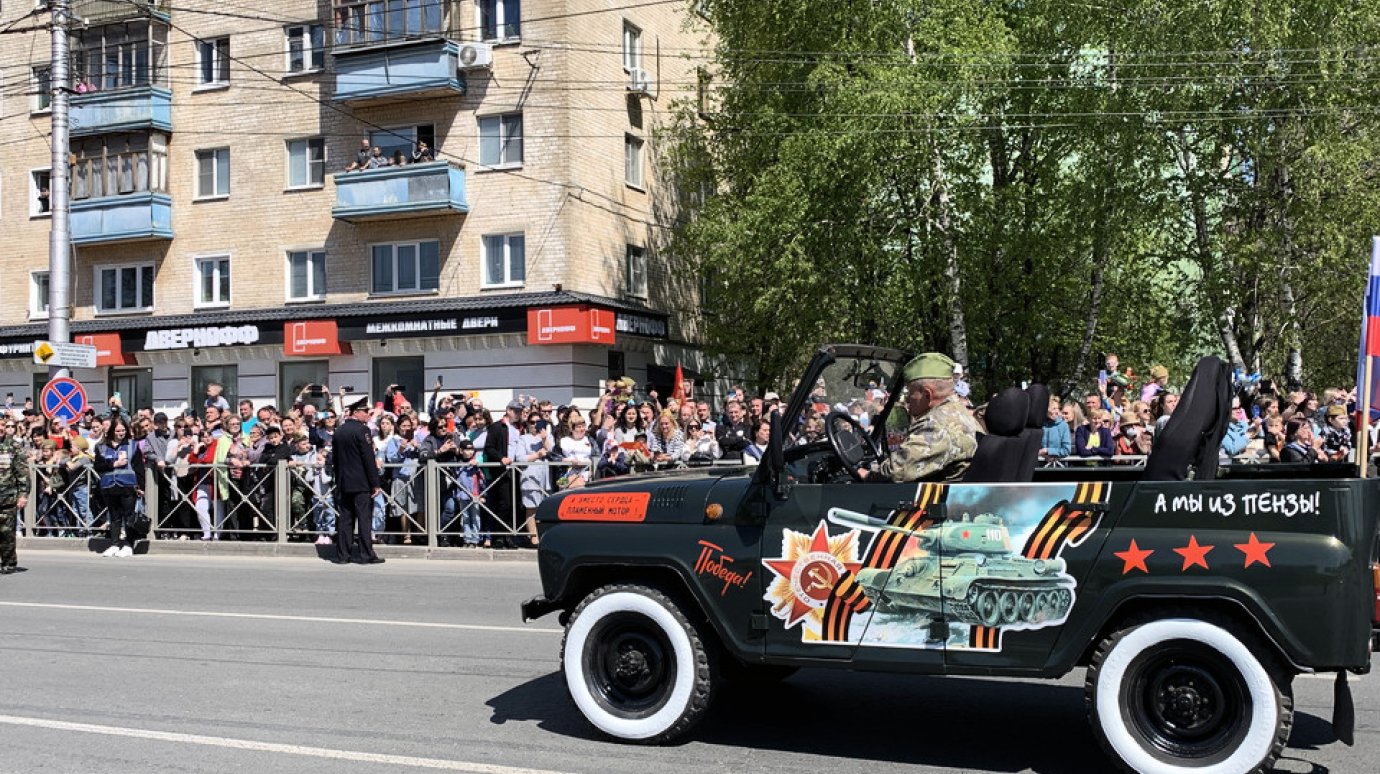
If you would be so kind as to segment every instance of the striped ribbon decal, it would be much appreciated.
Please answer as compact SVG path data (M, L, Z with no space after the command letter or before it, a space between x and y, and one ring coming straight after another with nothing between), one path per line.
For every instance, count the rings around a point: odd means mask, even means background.
M848 642L851 619L855 613L866 610L871 604L853 575L846 572L837 584L825 608L822 632L822 640L832 642ZM934 520L926 516L927 508L943 501L947 494L947 485L940 483L924 483L914 508L895 511L888 520L889 524L909 530L922 530L932 525ZM895 564L909 536L887 531L878 531L864 558L863 568L890 570Z
M1078 484L1073 499L1061 501L1051 508L1028 539L1020 555L1028 559L1047 559L1058 557L1067 546L1079 544L1097 525L1106 508L1110 493L1110 484L1105 482ZM974 625L971 629L969 645L972 649L1000 650L1000 628Z

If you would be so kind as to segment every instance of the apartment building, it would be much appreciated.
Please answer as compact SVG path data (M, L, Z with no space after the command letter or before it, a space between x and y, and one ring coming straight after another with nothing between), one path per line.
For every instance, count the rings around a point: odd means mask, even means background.
M693 373L706 367L694 340L695 280L670 267L663 249L678 197L656 154L655 133L694 78L703 35L687 2L652 4L604 0L283 0L257 4L194 0L74 0L71 185L73 340L97 346L97 369L75 373L98 408L116 391L127 406L198 407L207 382L221 382L229 397L284 404L311 382L380 394L389 383L403 383L414 400L439 377L449 390L476 390L496 401L521 392L561 400L596 395L602 380L627 374L645 383L667 385L677 362ZM0 35L0 206L6 233L0 256L0 391L36 395L47 374L31 360L32 341L47 337L51 77L47 31ZM362 146L405 163L348 171ZM29 3L3 3L0 22L22 28Z

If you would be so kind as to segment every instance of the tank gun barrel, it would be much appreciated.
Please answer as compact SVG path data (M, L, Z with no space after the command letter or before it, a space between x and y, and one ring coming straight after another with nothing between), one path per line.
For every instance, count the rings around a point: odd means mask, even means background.
M843 526L882 530L908 536L923 537L924 530L913 530L889 524L885 521L862 513L842 508L835 507L828 510L827 517L830 522Z

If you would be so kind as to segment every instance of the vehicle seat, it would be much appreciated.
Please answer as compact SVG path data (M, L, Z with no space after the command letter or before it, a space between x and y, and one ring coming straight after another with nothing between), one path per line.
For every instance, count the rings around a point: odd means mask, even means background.
M1231 368L1216 356L1208 356L1201 359L1195 368L1181 396L1176 409L1155 441L1147 461L1142 481L1175 481L1187 479L1189 467L1193 467L1195 480L1213 480L1218 470L1219 448L1230 420L1231 392Z
M1026 482L1033 480L1035 469L1038 465L1039 451L1043 444L1044 425L1050 400L1050 391L1046 385L1036 383L1029 386L1026 391L1029 401L1028 416L1025 429L1022 434L1026 445L1021 461L1021 465L1017 481Z
M966 482L1019 482L1027 443L1023 434L1029 418L1029 395L1019 388L1013 387L1002 391L988 403L984 416L987 431L979 435L975 454L962 480Z

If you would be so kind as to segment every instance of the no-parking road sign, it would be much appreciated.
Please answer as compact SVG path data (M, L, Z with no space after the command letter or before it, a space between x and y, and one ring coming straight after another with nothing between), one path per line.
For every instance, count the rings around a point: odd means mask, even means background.
M50 380L40 393L40 408L47 417L70 423L78 419L87 407L87 395L82 385L73 379L62 377Z

